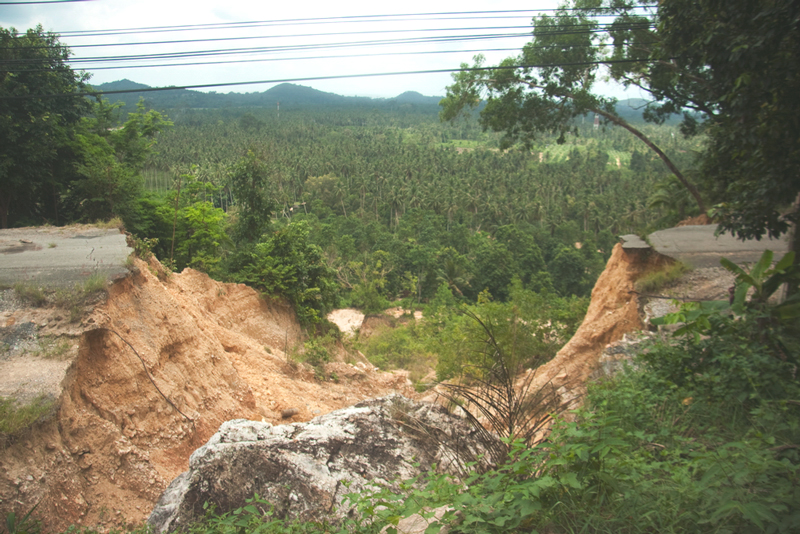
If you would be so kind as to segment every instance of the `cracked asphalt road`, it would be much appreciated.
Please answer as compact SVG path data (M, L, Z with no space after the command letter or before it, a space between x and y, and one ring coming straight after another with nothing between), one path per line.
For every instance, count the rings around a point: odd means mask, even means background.
M67 227L35 227L0 230L0 285L10 286L18 282L28 282L45 287L66 287L82 282L95 273L101 273L111 280L127 274L125 262L132 249L127 246L125 235L115 228L105 229L87 225L75 225Z
M779 258L789 250L788 235L778 240L766 238L759 240L750 240L742 241L729 234L714 236L717 225L699 225L678 227L658 231L648 235L648 241L657 252L684 262L695 268L720 267L720 258L725 257L737 264L755 263L766 249L775 252L775 259ZM621 236L624 248L649 248L649 245L634 235Z

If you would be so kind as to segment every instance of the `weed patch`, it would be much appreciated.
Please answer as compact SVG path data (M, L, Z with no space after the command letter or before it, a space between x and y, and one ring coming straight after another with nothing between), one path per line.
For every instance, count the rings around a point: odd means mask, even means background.
M21 282L14 284L13 288L17 297L22 300L29 303L34 306L39 307L44 306L47 301L47 297L44 291L41 287L27 283Z
M69 340L58 338L54 336L43 336L39 338L39 350L34 353L34 356L50 359L61 359L71 350L71 344Z
M0 437L5 438L11 437L17 434L37 421L51 413L55 405L55 401L50 395L42 394L34 399L28 404L19 406L15 400L10 398L0 397Z
M647 273L637 280L635 286L636 290L641 293L655 293L674 282L690 270L689 266L682 262L676 262L665 266L658 270Z
M317 337L310 339L304 343L302 350L293 351L291 357L295 362L307 364L313 368L314 372L315 378L319 380L327 380L324 367L326 363L332 361L332 353L336 348L336 337L330 334Z
M114 229L114 228L122 230L124 229L124 224L122 220L118 217L114 217L108 220L100 220L92 223L92 225L102 229Z

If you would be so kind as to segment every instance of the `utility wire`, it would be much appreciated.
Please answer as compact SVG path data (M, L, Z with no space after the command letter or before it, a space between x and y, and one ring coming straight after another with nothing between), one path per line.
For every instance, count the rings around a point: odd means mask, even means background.
M524 37L528 37L528 33L516 34L485 34L481 35L416 37L380 40L355 41L335 43L320 43L316 44L218 49L146 54L133 54L121 56L97 56L79 57L67 61L72 64L130 61L170 59L209 56L230 55L309 50L350 47L367 47L394 45L438 43ZM9 68L16 65L38 64L50 58L21 58L9 60L0 61L0 65ZM585 29L576 31L540 32L539 35L560 35L586 33ZM592 30L588 33L596 32L599 30Z
M136 54L121 56L93 56L68 60L70 62L82 62L133 61L137 60L186 57L211 56L268 52L326 49L354 47L368 47L392 45L441 43L496 39L515 37L525 37L529 35L525 33L515 34L454 36L442 36L434 38L413 38L382 40L356 41L337 43L329 43L255 47L183 51L143 54ZM45 61L50 58L36 58L32 60L26 59L0 61L0 66L30 63Z
M238 64L243 63L266 63L271 62L359 58L418 55L482 53L487 52L520 52L519 46L515 48L493 48L413 51L365 53L279 57L267 57L252 59L231 59L220 61L203 61L171 63L131 64L104 66L91 66L91 71L148 68L195 66ZM571 45L569 49L580 49L594 47L604 48L615 46L608 43L602 43L595 45ZM47 67L14 70L16 72L45 72L51 70ZM69 62L76 69L84 69L79 64L84 60L78 59ZM544 49L553 48L550 46L529 46L525 49ZM654 44L656 40L651 43L638 43L641 44Z
M48 4L54 4L69 3L84 2L95 1L93 0L32 0L30 1L8 2L0 2L0 5L6 5L10 6L21 5Z
M237 60L162 63L166 61L196 58L311 51L345 48L431 44L525 37L530 37L530 32L519 33L423 36L419 37L277 46L178 51L168 52L67 58L65 63L83 65L85 70L168 67L296 60L324 59L443 53L469 53L507 49L461 50L437 50L295 57L266 57ZM196 25L170 26L142 28L141 32L199 29L229 29L233 27L251 27L261 24L278 24L284 22L289 24L318 23L373 22L377 19L394 23L398 17L465 16L491 15L512 18L507 14L555 12L551 9L536 10L448 12L426 14L364 15L310 19L288 19L284 21L261 21ZM72 46L78 48L121 46L178 44L253 39L328 37L362 34L521 29L529 26L453 27L452 28L373 30L261 36L249 36L119 43L80 44ZM596 22L556 26L536 32L535 36L550 36L609 33L608 31L647 29L653 26L650 20L634 21L625 26ZM306 81L353 77L452 72L462 69L442 69L438 70L300 78L252 82L237 82L181 87L186 89L292 81ZM17 66L38 65L60 59L51 57L0 61L0 68L10 69ZM27 48L50 48L45 46L33 47L4 47L19 50ZM25 72L49 69L14 69ZM143 65L131 64L144 61L157 62ZM107 30L132 32L137 29ZM149 90L165 90L169 88L152 88ZM66 51L71 47L64 45ZM637 62L643 60L624 60ZM74 32L77 38L80 32ZM600 61L607 64L612 61Z
M325 23L379 22L383 20L390 22L423 20L428 17L447 17L434 19L438 20L459 19L460 17L471 16L486 18L486 16L516 14L523 16L528 13L536 13L557 12L556 8L548 9L514 10L455 11L454 12L415 13L370 15L359 15L315 18L282 19L274 20L232 22L203 24L109 29L104 32L129 32L144 33L174 31L224 29L256 25L291 25ZM62 35L75 36L85 33L90 33L97 30L70 30L55 32ZM659 5L643 5L641 6L633 6L632 10L655 8ZM568 8L567 11L590 11L595 8ZM411 18L397 20L401 17L410 17ZM615 16L613 15L599 15L603 16Z
M529 30L520 35L531 35L531 25L520 26L461 27L449 28L441 28L373 30L338 32L312 33L226 37L156 41L148 41L113 43L80 44L68 45L70 49L108 47L178 44L259 39L326 37L333 37L355 35L396 33L416 33L445 31L506 30ZM625 26L612 23L592 23L555 26L555 30L541 30L536 34L545 36L590 33L603 33L613 29L614 31L644 29L655 27L654 22L633 22ZM18 50L49 49L50 45L35 45L37 46L6 47L0 47L0 51L11 49Z
M114 47L127 46L179 44L259 39L326 37L372 34L407 33L416 33L446 31L503 30L521 30L530 29L529 25L524 26L480 27L419 29L370 30L341 32L294 34L244 36L178 40L111 43L81 44L69 45L70 49L81 48ZM46 44L29 47L18 47L15 49L37 49L50 48ZM0 47L1 50L13 47Z
M185 63L164 63L137 65L130 64L113 66L92 66L91 71L104 70L115 70L122 69L197 66L268 62L331 59L364 58L374 57L442 54L466 53L501 52L519 52L519 48L483 48L467 50L462 49L456 50L433 50L398 52L383 52L371 54L348 54L305 56L279 57L269 57L253 59L214 61L201 61ZM43 72L51 70L47 68L38 68L34 69L15 69L15 72ZM80 63L80 59L72 63L74 68L81 69L73 64Z
M341 79L348 79L374 77L408 75L435 74L469 71L488 71L577 66L608 64L641 63L641 60L606 60L598 61L536 65L521 65L456 69L439 69L395 72L371 73L290 78L239 82L230 82L161 87L154 87L126 90L96 91L89 91L73 93L31 94L26 95L0 96L0 101L27 100L29 99L98 96L117 94L155 92L162 91L189 90L205 88L228 87L263 84L273 84Z

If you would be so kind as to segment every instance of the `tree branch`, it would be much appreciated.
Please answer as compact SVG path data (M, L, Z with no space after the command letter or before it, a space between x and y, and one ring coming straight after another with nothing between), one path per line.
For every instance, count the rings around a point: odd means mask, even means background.
M667 167L686 188L694 198L697 203L701 213L705 214L707 210L700 194L696 187L686 179L680 171L663 151L641 132L619 117L615 115L597 108L593 109L589 110L599 114L611 122L627 130L641 140L660 157Z
M700 194L696 187L688 181L666 154L643 133L616 115L598 108L587 106L586 110L599 114L605 118L610 122L627 130L647 145L651 150L657 154L667 167L690 193L694 198L701 212L705 214L707 210ZM518 78L518 83L526 85L530 88L544 90L544 88L534 83ZM574 100L574 96L570 94L566 93L561 95L553 95Z

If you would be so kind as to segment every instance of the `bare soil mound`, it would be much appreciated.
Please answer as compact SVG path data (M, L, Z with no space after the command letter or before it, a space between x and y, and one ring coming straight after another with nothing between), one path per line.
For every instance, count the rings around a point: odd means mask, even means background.
M5 445L0 460L0 513L27 511L38 503L37 514L44 519L47 532L78 524L110 528L143 521L170 480L187 469L189 455L213 435L223 421L244 418L274 423L306 420L365 399L394 392L412 394L406 374L379 373L366 366L332 362L339 382L318 382L312 371L288 359L287 355L304 335L291 308L283 302L264 302L255 291L243 285L219 283L192 269L168 276L154 259L149 264L136 260L134 274L111 285L107 302L98 306L82 326L76 354L68 356L66 374L54 415ZM27 355L29 368L39 365L32 355Z
M327 316L328 321L333 322L346 337L354 337L361 327L365 317L364 313L354 308L332 310Z

